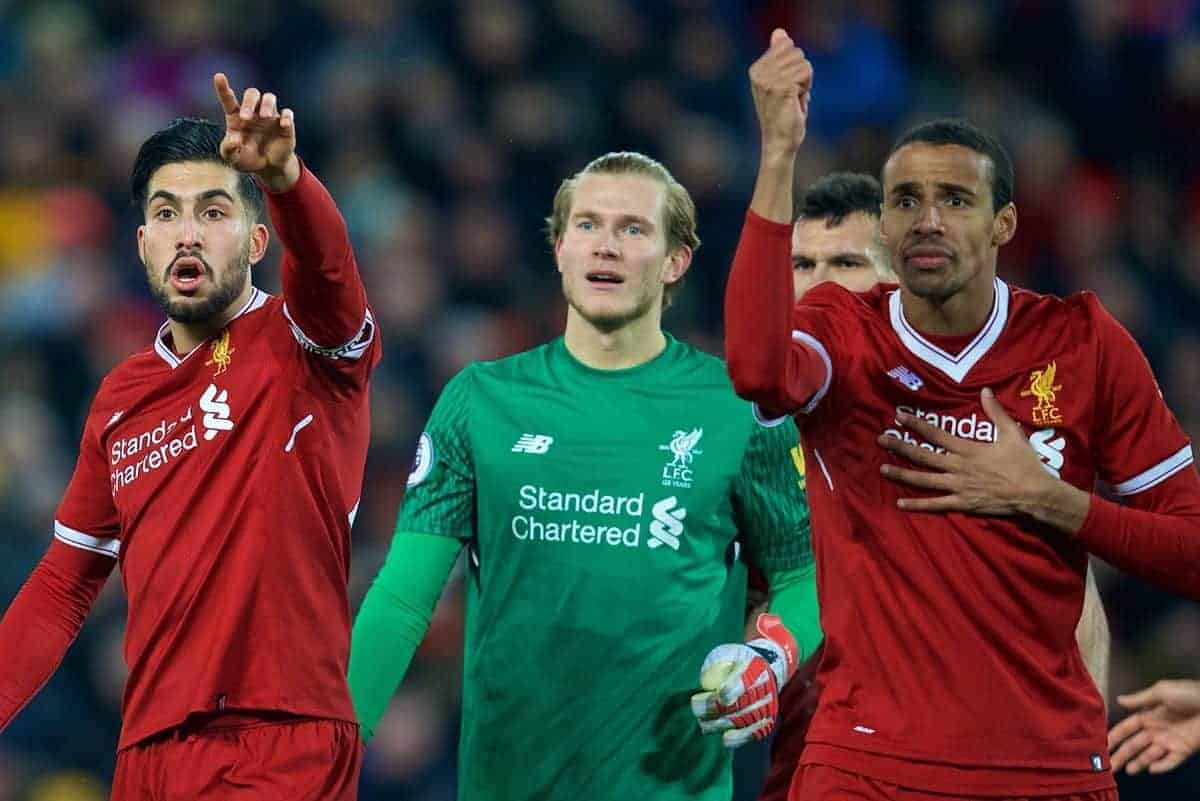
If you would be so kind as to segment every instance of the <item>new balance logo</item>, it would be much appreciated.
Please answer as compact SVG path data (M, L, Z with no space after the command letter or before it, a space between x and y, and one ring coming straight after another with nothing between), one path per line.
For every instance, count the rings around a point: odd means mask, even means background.
M234 422L230 418L231 409L227 402L228 398L227 390L218 390L215 384L210 384L199 399L199 406L204 415L202 422L206 430L204 434L205 440L212 441L221 431L228 431L234 429Z
M903 366L898 366L887 372L887 375L892 378L911 391L919 391L923 386L923 380L910 369Z
M112 426L120 420L124 414L124 410L119 410L114 412L105 425L106 430Z
M526 433L521 435L510 451L514 453L545 454L553 443L555 439L551 436L540 434L530 434Z
M679 536L685 531L682 521L686 518L687 512L686 508L676 508L678 504L676 496L670 496L654 504L651 511L654 518L650 525L650 536L648 540L648 546L653 549L665 545L674 550L679 550L680 544Z

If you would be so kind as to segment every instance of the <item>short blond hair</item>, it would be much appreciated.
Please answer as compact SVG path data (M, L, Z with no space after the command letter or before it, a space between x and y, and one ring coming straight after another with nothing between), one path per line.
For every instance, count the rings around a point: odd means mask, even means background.
M562 181L554 199L551 215L545 219L545 228L548 244L554 249L565 232L573 201L574 190L581 178L590 174L623 175L627 174L645 176L660 182L666 188L665 223L667 250L669 254L685 246L693 253L699 249L701 241L697 233L696 208L690 194L659 161L638 152L623 151L608 153L595 159L578 172ZM672 293L683 283L681 279L664 287L664 307L670 305Z

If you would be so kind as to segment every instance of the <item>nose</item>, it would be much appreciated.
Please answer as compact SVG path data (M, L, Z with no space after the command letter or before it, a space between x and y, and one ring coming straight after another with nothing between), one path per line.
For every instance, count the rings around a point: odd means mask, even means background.
M817 263L812 272L812 284L815 285L831 279L831 270L828 262L822 260Z
M940 213L936 204L928 204L923 207L914 224L914 230L919 233L928 234L935 233L939 233L943 231L943 227Z
M596 238L593 253L594 256L605 259L613 259L618 258L620 254L618 241L615 232L610 229L607 229Z
M202 243L199 223L188 216L182 214L178 231L177 246L177 250L186 250L188 251L198 249Z

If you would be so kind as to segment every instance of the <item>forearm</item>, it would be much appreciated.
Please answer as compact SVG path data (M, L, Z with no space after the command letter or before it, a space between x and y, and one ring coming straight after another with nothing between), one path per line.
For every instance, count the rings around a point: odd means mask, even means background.
M308 337L321 347L337 347L353 339L363 326L366 312L366 296L358 271L345 222L327 190L311 171L304 167L294 185L287 192L267 194L270 218L284 246L281 275L284 298L290 315Z
M738 396L756 402L767 414L780 415L795 412L817 393L827 377L827 367L819 355L803 344L793 344L791 331L792 289L790 252L791 226L765 220L752 211L746 216L726 290L725 301L725 349L729 374Z
M1088 550L1118 568L1165 590L1195 600L1200 600L1200 514L1172 514L1124 507L1097 496L1091 496L1090 512L1076 535Z
M14 599L0 623L0 653L5 654L6 666L0 680L0 730L4 729L41 689L54 673L82 628L83 623L111 568L106 557L70 553L69 546L55 542Z
M821 630L815 573L815 565L810 564L798 569L774 572L769 576L770 586L769 612L779 616L795 638L800 651L798 660L802 662L814 653L824 638Z
M793 222L795 153L783 152L764 144L759 168L750 206L750 210L765 220L788 225L789 229Z
M461 542L450 538L420 534L398 533L385 563L364 599L354 623L348 677L351 694L364 738L372 736L427 629L442 588L461 548Z

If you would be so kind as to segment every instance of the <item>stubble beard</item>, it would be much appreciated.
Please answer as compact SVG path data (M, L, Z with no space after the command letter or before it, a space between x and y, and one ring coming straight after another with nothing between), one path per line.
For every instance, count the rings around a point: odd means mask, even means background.
M643 317L652 310L655 300L653 293L646 292L644 286L633 307L628 310L598 314L588 311L575 295L571 284L564 275L562 281L562 289L568 305L583 319L602 333L612 333Z
M249 244L228 264L215 288L206 298L198 301L192 298L172 298L169 294L169 278L170 266L161 271L162 279L150 278L149 283L153 297L171 320L185 324L204 323L221 314L238 298L245 286L249 270ZM202 257L192 254L203 263L206 273L212 276L213 270ZM160 271L149 268L151 276Z

